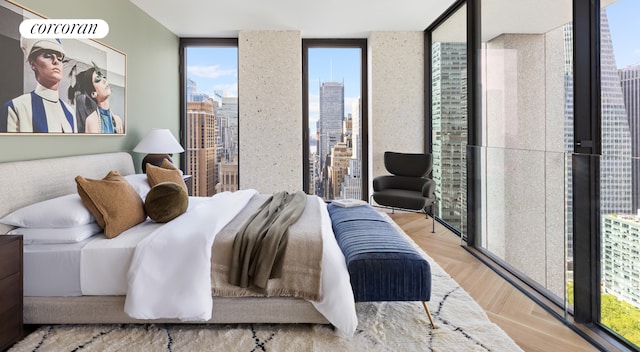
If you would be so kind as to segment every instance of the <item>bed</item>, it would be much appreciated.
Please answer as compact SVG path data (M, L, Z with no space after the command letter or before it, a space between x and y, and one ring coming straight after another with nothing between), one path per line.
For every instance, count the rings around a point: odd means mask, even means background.
M149 237L149 230L171 232L170 226L183 216L164 224L155 224L149 220L127 231L127 236L118 236L115 241L95 236L72 243L57 245L37 243L25 244L25 273L24 324L154 323L300 323L331 324L344 334L353 334L357 325L354 300L344 259L333 236L330 219L324 207L319 224L322 234L322 267L320 282L320 301L290 296L268 296L252 293L239 296L214 290L209 318L205 320L170 317L147 319L132 318L125 310L127 284L122 282L132 276L126 272L132 263L137 263L136 248ZM0 175L6 186L0 197L0 218L22 207L77 192L75 177L81 175L86 178L101 179L112 170L124 176L135 175L132 157L127 153L119 152L26 161L0 163ZM83 256L91 258L113 258L93 250L100 247L97 242L106 243L117 259L106 259L110 273L104 276L100 272L106 266L90 269L81 266ZM231 217L219 233L233 231L241 225L240 215ZM260 194L248 196L244 217L260 204ZM91 294L79 287L78 283L83 277L93 284ZM188 215L193 205L212 200L190 197ZM6 233L15 227L0 224L0 233ZM159 291L156 287L155 296L162 296ZM49 265L52 261L65 264ZM217 242L211 251L215 253ZM114 276L111 271L120 274Z

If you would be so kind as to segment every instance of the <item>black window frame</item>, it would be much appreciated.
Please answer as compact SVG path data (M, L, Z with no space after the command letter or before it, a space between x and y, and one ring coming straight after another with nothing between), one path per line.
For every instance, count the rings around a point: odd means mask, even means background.
M369 197L368 156L369 150L368 146L369 142L368 129L368 81L367 39L302 39L302 102L303 116L302 120L303 142L303 191L309 194L309 137L309 103L308 50L315 48L359 48L361 51L361 71L360 75L361 97L361 127L362 148L361 153L362 157L361 164L362 194L362 199L366 201Z
M600 157L602 153L600 81L600 18L601 0L572 0L573 17L574 109L574 147L572 159L573 214L574 282L574 307L572 320L555 312L546 302L553 304L554 300L542 301L536 296L542 292L531 293L532 286L526 287L502 272L510 272L509 268L499 268L503 264L494 260L479 247L478 231L481 227L481 216L482 203L480 186L482 181L479 149L482 139L482 83L479 77L480 70L481 28L481 10L482 0L457 0L425 30L425 137L425 150L432 150L431 91L431 50L431 31L444 22L463 5L467 5L468 112L467 185L467 250L478 257L545 309L599 349L606 350L602 342L623 350L639 350L600 323L600 284L601 274L600 261L601 247L600 192ZM447 226L460 236L460 231Z
M184 37L179 39L179 78L180 82L179 87L179 106L180 112L179 117L180 123L179 132L181 145L186 145L187 131L186 132L187 114L186 87L187 80L186 67L186 49L189 47L233 47L238 48L239 43L237 38L192 38ZM240 170L241 166L240 161L240 150L238 150L238 189L241 189L240 180ZM180 168L186 171L186 158L180 158ZM238 119L240 119L240 98L238 95ZM238 131L238 143L240 143L240 131Z

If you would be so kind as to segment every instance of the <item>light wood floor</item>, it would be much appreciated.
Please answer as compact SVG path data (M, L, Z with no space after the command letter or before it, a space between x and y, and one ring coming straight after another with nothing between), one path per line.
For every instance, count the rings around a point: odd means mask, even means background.
M423 214L397 212L389 216L430 256L482 306L490 319L499 326L525 351L599 351L595 347L550 314L475 257L461 247L460 238L436 222L435 233L431 233L431 217L427 220Z

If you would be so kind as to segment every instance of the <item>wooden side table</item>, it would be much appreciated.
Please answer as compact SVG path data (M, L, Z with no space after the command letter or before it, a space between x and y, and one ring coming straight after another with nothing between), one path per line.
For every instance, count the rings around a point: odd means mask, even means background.
M0 235L0 351L6 349L22 338L23 334L23 239L21 235Z

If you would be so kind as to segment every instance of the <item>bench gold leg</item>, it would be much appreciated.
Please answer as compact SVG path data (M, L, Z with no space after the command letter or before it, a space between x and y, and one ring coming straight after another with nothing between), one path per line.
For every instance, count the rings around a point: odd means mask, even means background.
M423 306L425 310L430 322L433 329L436 329L437 327L434 322L432 316L428 307L425 301L422 301Z

